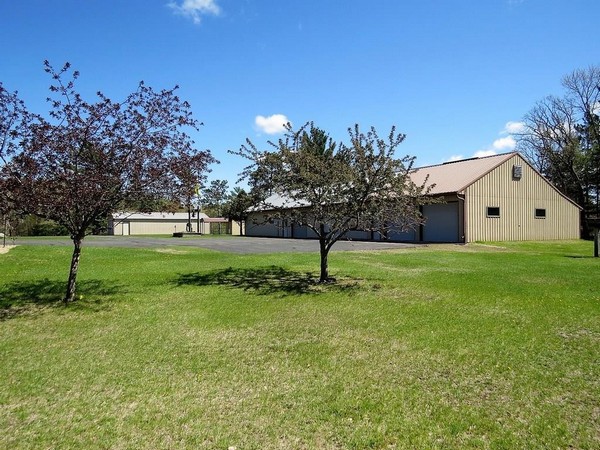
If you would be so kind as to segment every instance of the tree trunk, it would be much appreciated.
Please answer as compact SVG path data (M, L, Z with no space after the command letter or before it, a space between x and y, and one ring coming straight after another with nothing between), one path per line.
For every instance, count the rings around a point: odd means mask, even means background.
M81 252L82 242L82 238L73 238L74 248L71 261L69 276L66 293L63 301L66 305L70 302L74 301L75 295L76 285L76 281Z
M325 239L321 237L319 238L320 248L320 262L321 260L320 268L320 278L319 283L329 282L328 267L328 256L329 248L327 247Z
M585 208L581 210L580 214L581 236L579 236L583 239L588 240L592 237L590 228L588 220L588 214Z

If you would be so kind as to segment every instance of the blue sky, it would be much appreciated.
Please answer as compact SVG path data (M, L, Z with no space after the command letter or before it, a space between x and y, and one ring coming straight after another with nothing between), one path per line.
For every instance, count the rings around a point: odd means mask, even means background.
M48 110L45 100L50 81L41 64L46 58L58 68L67 60L82 73L77 85L89 101L98 89L116 101L135 89L140 79L157 89L180 85L180 96L191 103L196 118L205 123L200 132L192 134L198 148L211 150L222 163L214 166L208 179L227 179L232 187L246 162L226 153L228 149L238 149L247 137L263 149L269 139L277 140L282 120L290 120L296 127L312 120L337 140L347 140L347 128L357 123L364 129L374 125L382 136L394 125L408 136L397 152L416 156L418 166L440 163L455 158L510 151L514 143L509 134L535 102L550 94L561 94L560 78L575 69L600 64L600 41L598 34L599 0L374 0L370 1L298 0L46 0L4 1L0 5L0 79L9 90L17 90L32 110L42 113Z

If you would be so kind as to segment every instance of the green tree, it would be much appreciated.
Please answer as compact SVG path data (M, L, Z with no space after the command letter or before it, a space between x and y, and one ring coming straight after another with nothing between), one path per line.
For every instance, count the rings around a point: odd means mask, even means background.
M237 187L232 190L229 196L229 198L223 208L223 216L238 223L240 228L240 235L243 235L244 231L243 225L248 216L249 209L256 203L255 199L242 188Z
M204 188L202 192L202 201L206 210L212 214L221 217L223 213L223 206L228 198L228 190L229 188L227 180L212 180L209 185Z
M234 153L249 159L251 163L240 175L247 180L254 194L261 200L256 207L265 212L265 220L277 219L308 227L318 236L320 251L320 282L330 281L328 266L328 256L332 246L350 230L362 230L379 232L384 236L390 230L407 231L425 222L418 206L429 202L427 195L430 189L424 184L419 186L412 182L409 176L415 157L396 158L395 153L405 136L397 133L393 127L386 140L380 138L373 127L366 134L360 132L358 125L348 130L350 139L348 145L334 142L325 131L309 123L297 131L293 131L289 124L287 135L276 143L271 143L272 151L260 151L249 141Z

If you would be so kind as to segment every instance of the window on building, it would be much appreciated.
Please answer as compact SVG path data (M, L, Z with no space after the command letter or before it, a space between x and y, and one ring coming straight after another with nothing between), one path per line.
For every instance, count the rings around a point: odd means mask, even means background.
M535 211L535 218L546 218L546 209L536 208Z
M500 208L498 207L487 207L487 217L500 217Z

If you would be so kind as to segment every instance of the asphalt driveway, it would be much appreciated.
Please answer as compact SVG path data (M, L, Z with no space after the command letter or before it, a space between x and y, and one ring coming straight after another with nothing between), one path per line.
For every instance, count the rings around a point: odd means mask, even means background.
M224 237L188 236L181 238L161 237L125 236L89 236L84 241L84 246L93 247L159 248L178 247L190 247L203 248L232 253L249 254L290 252L319 252L319 241L307 239L264 238L233 236ZM413 244L363 241L339 241L333 246L331 251L348 251L401 249L417 247ZM20 245L63 246L71 246L72 242L67 238L46 238L40 237L30 238L18 238L13 244Z

